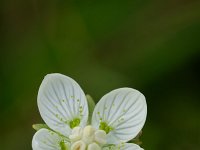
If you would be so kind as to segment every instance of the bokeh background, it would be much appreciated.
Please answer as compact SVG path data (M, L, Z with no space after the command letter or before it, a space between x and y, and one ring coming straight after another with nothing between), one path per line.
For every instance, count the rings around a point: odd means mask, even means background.
M0 58L0 149L5 150L31 150L31 143L32 137L35 132L31 127L32 124L42 122L36 103L36 99L39 86L44 76L49 73L58 72L72 77L79 83L86 93L92 95L96 102L106 93L116 88L128 86L140 90L146 97L148 105L148 117L142 135L143 147L148 150L200 150L200 74L199 70L200 62L200 0L168 0L164 1L148 0L113 0L89 1L73 0L69 1L65 0L51 0L47 1L31 0L0 0Z

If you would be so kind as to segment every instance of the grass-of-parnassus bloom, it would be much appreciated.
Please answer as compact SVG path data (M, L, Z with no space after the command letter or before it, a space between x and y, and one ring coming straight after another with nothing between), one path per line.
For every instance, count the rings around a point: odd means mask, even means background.
M33 127L38 130L33 137L32 142L32 146L33 150L144 150L134 143L125 143L136 137L141 130L145 122L147 113L147 107L145 97L137 90L130 88L121 88L111 91L100 99L96 106L90 97L85 95L83 91L77 83L71 78L61 74L53 73L45 76L39 89L37 100L40 114L46 125L38 124Z

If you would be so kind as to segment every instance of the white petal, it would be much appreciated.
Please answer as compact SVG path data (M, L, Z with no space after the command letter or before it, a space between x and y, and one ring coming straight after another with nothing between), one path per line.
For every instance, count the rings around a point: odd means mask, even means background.
M119 150L142 150L144 149L140 148L141 147L135 144L129 143L123 143L125 144L121 144L116 147L119 147Z
M113 150L143 150L141 147L135 144L131 143L125 143L121 144L113 146ZM108 147L104 147L103 150L110 150L110 148Z
M92 124L95 128L99 128L100 124L100 122L105 122L108 126L112 128L112 130L108 133L107 138L107 143L112 144L118 144L121 142L126 142L134 138L141 130L144 124L146 119L147 111L146 101L144 95L142 94L138 91L134 89L128 88L121 88L112 91L101 98L101 99L96 106L93 113L92 120Z
M40 113L43 119L50 128L68 137L71 132L70 124L70 120L71 121L77 118L80 119L80 126L85 126L87 122L88 116L88 106L86 98L84 93L78 84L72 79L71 78L61 74L56 73L52 74L46 75L39 89L38 96L37 101L38 99L38 105Z
M33 135L32 146L33 150L61 150L60 145L59 145L62 140L62 139L59 135L54 132L51 131L47 129L40 129L40 130L36 132L34 136Z

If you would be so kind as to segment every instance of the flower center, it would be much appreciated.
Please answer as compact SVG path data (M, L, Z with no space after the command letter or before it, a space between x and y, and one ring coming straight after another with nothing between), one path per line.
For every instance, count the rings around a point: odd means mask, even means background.
M75 118L75 119L69 122L70 128L72 129L80 124L80 119L79 118Z
M71 141L72 145L71 146L71 150L101 150L101 148L105 143L106 145L106 132L103 130L97 130L92 127L92 126L89 125L84 128L78 127L73 128L71 135L69 137Z
M105 131L107 134L112 130L113 130L113 128L109 126L108 126L106 122L101 122L99 127L100 129Z

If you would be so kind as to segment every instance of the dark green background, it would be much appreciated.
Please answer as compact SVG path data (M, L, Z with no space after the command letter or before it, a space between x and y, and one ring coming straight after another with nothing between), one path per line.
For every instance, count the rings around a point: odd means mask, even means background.
M49 73L55 72L59 72L72 77L79 83L85 92L91 94L97 101L106 93L113 89L128 86L140 90L146 97L148 105L148 116L142 135L143 147L147 150L200 150L200 75L199 71L200 61L200 0L169 0L165 1L147 0L103 0L99 1L85 0L76 0L72 1L62 0L51 0L47 1L35 0L0 0L0 75L0 149L5 150L30 150L32 137L35 131L30 127L34 123L42 122L37 106L36 101L38 88L44 76Z

